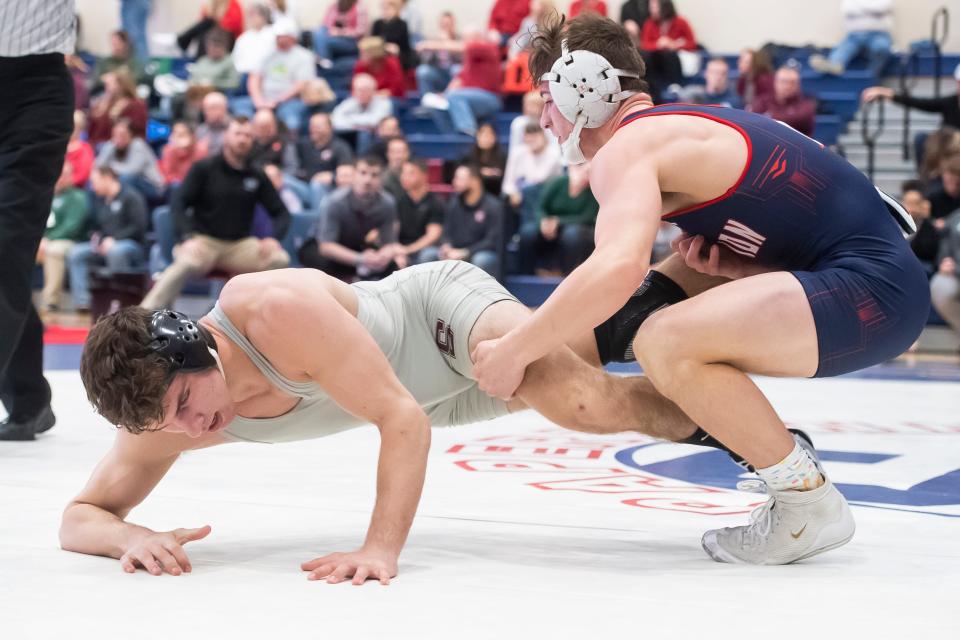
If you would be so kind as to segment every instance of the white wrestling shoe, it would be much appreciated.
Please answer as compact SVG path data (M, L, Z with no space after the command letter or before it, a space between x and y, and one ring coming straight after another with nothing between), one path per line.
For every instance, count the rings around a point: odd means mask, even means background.
M853 537L855 530L854 518L845 499L829 480L825 478L825 484L815 490L775 492L766 504L753 511L750 525L706 531L702 539L702 546L710 557L719 562L765 565L776 565L792 563L844 545ZM761 480L740 482L738 489L766 491L766 486Z

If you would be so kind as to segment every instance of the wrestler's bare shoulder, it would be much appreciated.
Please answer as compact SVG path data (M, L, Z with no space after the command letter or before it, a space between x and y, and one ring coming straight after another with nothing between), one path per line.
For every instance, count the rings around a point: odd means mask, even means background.
M316 269L289 268L239 275L232 278L222 290L218 303L235 324L239 326L254 315L259 316L270 309L298 306L306 310L318 304L338 303L356 316L357 297L349 285Z

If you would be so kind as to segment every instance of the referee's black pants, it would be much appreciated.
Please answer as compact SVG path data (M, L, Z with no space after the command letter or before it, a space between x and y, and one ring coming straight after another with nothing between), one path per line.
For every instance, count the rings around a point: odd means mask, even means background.
M31 300L31 284L36 252L50 213L54 185L60 174L72 128L73 86L60 53L0 59L0 399L14 421L27 420L38 413L50 402L50 388L43 375L43 327Z

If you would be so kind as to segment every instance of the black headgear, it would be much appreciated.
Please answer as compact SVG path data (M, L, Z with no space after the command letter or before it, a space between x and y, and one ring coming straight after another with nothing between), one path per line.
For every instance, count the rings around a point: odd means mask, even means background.
M191 320L184 314L170 310L159 310L154 312L149 330L152 339L148 346L154 351L162 356L169 362L171 375L201 371L218 366L217 362L210 350L216 348L215 342L208 331Z

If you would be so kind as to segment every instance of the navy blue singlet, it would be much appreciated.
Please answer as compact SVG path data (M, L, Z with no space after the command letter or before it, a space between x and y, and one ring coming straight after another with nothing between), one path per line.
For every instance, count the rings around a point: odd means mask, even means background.
M818 334L820 361L817 377L836 375L860 369L899 355L917 338L929 315L929 290L926 275L882 198L868 179L845 159L783 123L755 114L725 107L675 104L663 105L628 115L620 124L620 128L641 118L676 115L703 117L739 131L747 146L748 156L739 179L726 193L716 199L663 216L691 235L699 235L759 264L792 272L802 284L812 308Z

